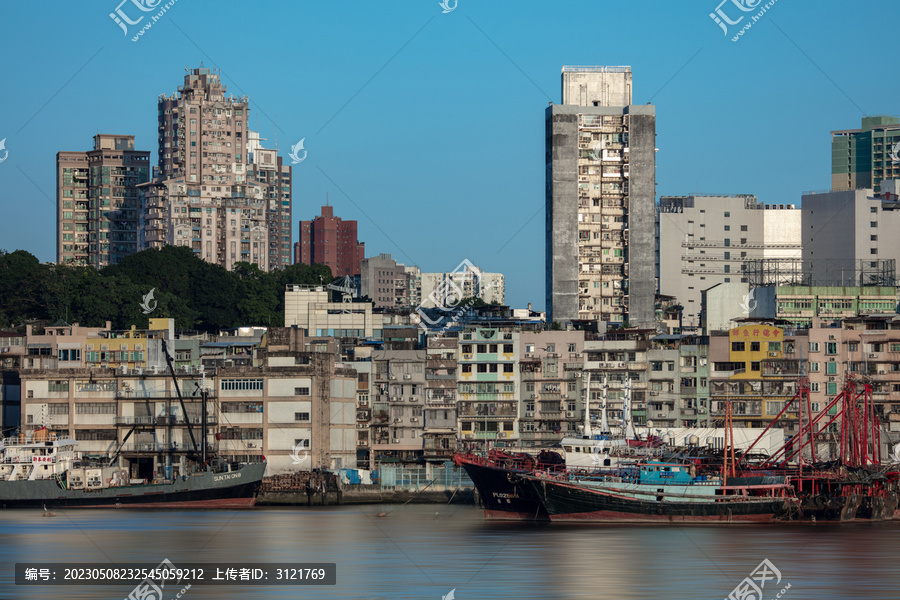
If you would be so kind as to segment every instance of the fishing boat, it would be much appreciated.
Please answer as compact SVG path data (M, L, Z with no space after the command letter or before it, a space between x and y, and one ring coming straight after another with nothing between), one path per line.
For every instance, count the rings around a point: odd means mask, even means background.
M535 455L525 453L510 453L494 449L488 452L487 457L468 453L456 453L453 457L453 462L464 469L475 485L484 508L485 517L490 520L545 521L550 519L539 498L532 488L522 476L541 470L549 472L562 472L565 468L564 460L560 454L548 450Z
M697 474L696 465L648 461L627 464L590 475L554 474L542 472L524 476L540 499L552 522L608 522L745 523L775 521L797 504L793 489L785 476L727 477L724 481L717 475Z
M200 388L202 412L199 443L188 420L187 425L193 447L181 476L150 480L130 478L128 470L117 463L122 448L137 426L131 428L108 461L88 460L79 452L77 440L52 434L45 426L0 441L0 508L93 508L97 507L162 508L249 508L255 505L267 462L243 464L227 462L213 455L207 445L207 390L203 384ZM168 348L163 339L162 346L183 414L187 414Z
M264 462L239 465L211 461L208 468L170 480L154 481L128 478L128 471L117 466L92 465L81 461L76 440L57 437L42 427L29 433L3 439L0 450L0 508L87 508L110 507L141 508L223 508L228 509L249 508L254 506L266 466Z

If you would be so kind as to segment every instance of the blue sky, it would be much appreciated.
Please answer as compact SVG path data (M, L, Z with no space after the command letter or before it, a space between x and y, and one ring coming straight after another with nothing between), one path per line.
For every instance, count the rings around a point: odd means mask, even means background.
M151 150L156 161L156 98L181 84L185 67L219 67L230 92L251 97L250 126L286 152L303 137L308 158L294 169L294 240L298 220L316 216L327 192L338 216L356 220L369 256L383 252L428 271L451 270L466 257L486 270L506 274L508 304L544 307L544 109L550 100L558 103L562 65L631 65L636 105L652 101L657 111L657 194L753 193L765 202L799 204L802 191L830 188L830 130L857 127L863 114L897 114L900 89L890 25L900 13L896 1L779 0L735 44L709 17L719 0L600 2L493 2L460 0L455 10L444 15L437 0L410 2L253 2L179 0L135 43L108 17L120 0L35 5L9 1L0 6L0 30L6 55L1 65L0 138L6 138L7 159L0 164L0 249L26 249L45 262L55 259L55 152L87 149L96 133L135 134L138 149ZM740 13L729 0L721 7L734 20ZM129 1L121 7L134 20L140 13Z

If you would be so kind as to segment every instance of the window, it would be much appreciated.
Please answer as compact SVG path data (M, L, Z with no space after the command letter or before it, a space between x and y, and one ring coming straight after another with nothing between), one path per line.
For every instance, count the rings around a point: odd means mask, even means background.
M297 387L294 392L296 396L309 396L310 394L310 388L308 387Z
M730 231L730 227L729 225L725 225L724 227L724 231Z
M759 371L760 369L760 362L758 361L753 361L755 362L751 362L751 365L750 370L753 371Z
M296 421L300 421L305 422L310 421L310 413L308 412L295 412L294 416L294 420Z
M263 390L263 379L222 379L220 389L224 391L255 390Z
M80 402L75 404L76 414L116 414L117 406L115 402L110 402L106 403L102 402Z
M830 383L826 383L826 394L831 395L836 395L837 393L837 383L835 382L828 382Z
M751 346L750 350L754 352L756 352L760 351L760 342L750 342Z
M830 362L826 363L826 374L831 375L836 375L837 373L837 363L835 362Z
M877 223L876 221L872 221L871 223L870 221L870 227L875 228L877 227Z
M513 373L514 371L514 365L511 363L504 363L503 366L503 372L506 373Z
M819 352L819 343L817 342L810 342L809 345L809 351L812 352Z
M819 392L820 390L820 386L819 382L811 382L810 385L810 391L813 392Z
M749 231L748 230L748 226L746 225L741 225L740 227L740 231L743 232Z
M69 392L69 382L64 380L60 380L58 381L50 381L48 389L49 392Z
M724 212L724 217L726 218L730 218L730 212Z
M548 343L546 349L547 353L554 353L556 352L555 347L555 343Z
M472 365L467 363L463 363L465 364L462 364L462 373L471 373L472 371Z
M826 343L826 354L829 355L836 355L837 353L837 343L835 342L830 342Z
M503 353L507 354L511 354L514 352L514 348L513 344L504 344L503 351Z
M768 351L771 352L780 352L782 348L781 346L781 342L768 342Z
M732 342L731 347L731 351L734 352L741 352L745 351L745 343L743 342Z
M819 368L820 366L818 362L810 362L809 365L809 369L810 373L815 373L819 372Z
M223 402L221 405L221 409L223 413L263 413L263 407L261 403L233 402Z
M75 430L75 439L79 441L113 441L117 439L116 430L112 429L108 430L89 430Z

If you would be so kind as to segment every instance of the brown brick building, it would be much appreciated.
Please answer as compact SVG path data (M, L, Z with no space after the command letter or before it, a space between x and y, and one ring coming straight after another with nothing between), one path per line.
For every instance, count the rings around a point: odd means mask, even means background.
M311 221L300 221L299 240L294 247L294 264L320 264L329 266L334 277L341 277L347 275L353 276L361 274L361 262L365 255L364 242L357 241L357 221L344 221L339 217L333 216L333 206L322 206L322 214Z

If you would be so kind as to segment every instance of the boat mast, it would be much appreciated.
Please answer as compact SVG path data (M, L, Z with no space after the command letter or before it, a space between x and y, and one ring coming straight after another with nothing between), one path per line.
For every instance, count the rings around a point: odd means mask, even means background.
M607 411L608 403L608 378L606 374L604 374L602 394L601 411L601 425L600 423L601 433L609 433L609 428Z
M591 381L591 375L590 371L585 371L586 389L585 403L584 430L583 436L587 439L591 439L593 434L590 419Z
M634 439L634 429L632 421L632 388L631 379L627 378L625 382L625 393L623 413L624 429L624 434L626 439Z
M190 423L190 419L185 406L175 373L172 358L169 353L165 338L161 338L162 347L169 371L172 377L177 395L189 434L194 451L197 451L197 443Z

